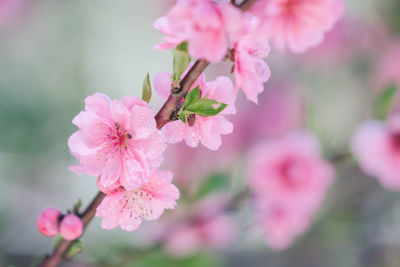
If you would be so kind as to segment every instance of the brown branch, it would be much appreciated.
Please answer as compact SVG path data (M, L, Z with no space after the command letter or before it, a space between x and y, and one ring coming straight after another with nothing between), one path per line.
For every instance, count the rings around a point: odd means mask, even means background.
M197 60L188 72L180 82L178 90L175 90L169 97L155 117L158 129L161 129L166 124L172 120L171 116L174 112L191 87L210 63L205 60ZM57 267L64 259L64 255L68 250L72 242L63 239L60 244L56 247L51 255L47 255L39 265L41 267ZM95 197L83 213L81 217L85 229L94 217L97 208L105 197L106 195L99 191ZM244 0L238 7L243 11L247 10L256 0Z

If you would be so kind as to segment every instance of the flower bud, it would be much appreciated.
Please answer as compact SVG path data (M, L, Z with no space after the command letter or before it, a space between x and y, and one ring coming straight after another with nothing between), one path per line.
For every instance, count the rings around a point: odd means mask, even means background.
M65 240L70 240L68 241L74 240L78 238L82 235L83 229L83 224L80 218L74 214L67 214L62 220L60 224L59 230L60 234Z
M48 208L44 210L43 210L39 216L37 221L37 225L39 232L46 236L50 237L54 236L58 234L58 220L61 214L61 213L58 209L54 208Z

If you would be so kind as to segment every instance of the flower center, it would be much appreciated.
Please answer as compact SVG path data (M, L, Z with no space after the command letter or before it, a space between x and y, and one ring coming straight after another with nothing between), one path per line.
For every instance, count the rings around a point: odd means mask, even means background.
M302 183L303 179L302 170L301 164L297 161L293 159L289 159L287 160L286 160L279 166L279 170L278 170L283 183L287 186L290 187L295 187Z
M153 214L153 209L149 203L155 199L155 195L152 193L142 189L139 189L131 191L126 191L123 197L120 201L120 213L128 213L130 218L139 219L143 217L146 218Z
M400 153L400 133L398 132L394 132L396 133L392 133L390 137L390 141L393 149L398 152Z

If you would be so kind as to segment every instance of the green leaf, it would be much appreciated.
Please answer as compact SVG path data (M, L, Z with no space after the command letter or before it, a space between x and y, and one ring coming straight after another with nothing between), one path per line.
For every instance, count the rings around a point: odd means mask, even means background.
M85 246L83 242L78 239L72 242L68 250L68 251L65 252L64 257L67 259L71 259L77 255L78 254L82 252Z
M203 197L211 193L222 190L226 189L228 188L230 179L229 180L229 175L225 173L217 173L204 180L199 189L198 194L199 197Z
M186 124L186 115L184 114L180 114L179 117L180 120L185 124Z
M216 101L216 100L204 98L200 98L202 99L199 99L195 102L187 106L185 110L203 116L214 116L218 114L227 107L227 104L221 103ZM214 108L214 105L219 105L218 107Z
M75 214L78 214L80 209L82 205L82 202L80 198L79 198L77 202L74 204L73 211Z
M143 83L142 95L142 99L148 103L149 103L152 95L152 92L150 80L149 73L147 73Z
M200 92L199 87L198 85L197 87L193 89L193 90L189 92L185 98L184 107L183 105L183 109L184 111L186 107L193 103L197 102L200 96Z
M396 85L392 84L386 88L380 93L375 101L374 110L374 114L377 119L381 119L382 120L386 118L390 111L393 105L395 100L395 96L398 89Z
M190 58L187 52L182 50L174 49L173 52L174 57L173 60L173 82L179 82L182 74L186 69L190 62Z
M187 52L188 52L188 46L187 42L183 42L179 44L175 49L180 51Z

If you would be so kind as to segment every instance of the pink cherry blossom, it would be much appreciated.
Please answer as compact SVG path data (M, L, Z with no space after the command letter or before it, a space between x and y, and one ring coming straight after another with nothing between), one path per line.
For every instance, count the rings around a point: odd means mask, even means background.
M223 59L228 49L234 41L238 40L242 33L242 15L239 9L227 2L217 2L209 0L178 0L176 4L171 8L166 16L158 19L153 26L165 34L164 43L158 46L159 49L167 49L175 46L183 41L188 41L188 47L190 56L198 59L205 59L211 62L217 62Z
M72 122L81 129L76 132L69 138L68 143L71 153L80 160L80 165L72 169L76 171L100 177L99 184L103 187L111 187L119 183L127 189L132 190L147 182L150 169L159 167L162 160L162 154L166 147L162 134L156 127L153 112L147 103L133 96L125 96L120 101L112 100L103 94L97 93L85 99L85 111L80 112Z
M270 47L266 39L262 39L255 36L256 32L255 31L256 21L255 17L247 16L245 22L246 34L234 45L234 60L235 88L237 89L241 88L245 93L248 99L256 103L258 102L257 95L263 91L264 87L263 83L269 79L270 75L270 70L263 58L267 56L270 50Z
M296 235L305 230L305 226L299 226L297 222L307 222L319 208L325 196L327 190L333 179L333 168L329 163L321 158L319 145L315 138L306 132L299 131L290 133L275 140L271 140L257 145L250 153L249 164L249 179L250 187L254 194L257 209L261 210L260 215L260 222L272 247L285 248ZM289 225L293 222L297 225Z
M69 214L64 217L60 223L60 228L59 226L60 235L66 240L70 240L68 241L74 240L78 238L82 235L83 231L83 224L81 220L77 215L73 214Z
M249 12L255 15L260 20L259 27L259 37L266 36L273 39L275 46L280 50L284 50L286 47L294 53L300 53L305 51L311 47L315 46L322 42L325 33L333 28L335 24L342 15L344 10L344 5L342 0L261 0L252 5Z
M179 190L171 183L173 175L170 171L151 170L148 182L134 190L126 190L121 187L108 194L97 209L96 216L103 219L101 224L103 229L113 229L119 225L124 231L134 231L139 227L143 218L150 220L155 220L159 218L165 209L173 209L176 205L176 201L179 197Z
M378 121L367 121L360 125L356 130L353 136L351 146L353 154L357 159L363 171L367 174L376 177L384 188L399 191L400 189L400 114L397 113L392 115L386 123Z
M208 117L197 115L193 127L186 124L179 120L174 121L167 124L161 129L166 138L167 142L172 143L176 143L185 140L186 144L191 147L197 147L200 142L206 147L212 150L218 149L222 143L221 139L221 135L225 135L231 133L233 130L233 125L222 115L233 114L236 112L234 105L236 95L234 91L233 85L229 78L222 76L218 77L216 80L206 83L204 80L204 75L201 75L191 88L192 89L198 86L201 93L200 97L208 96L208 98L224 103L228 105L222 112L215 116ZM158 73L154 79L154 87L160 96L166 98L169 94L171 86L171 74L167 73Z
M58 209L54 208L48 208L44 210L43 210L40 214L37 221L37 227L40 233L41 233L46 236L50 237L54 236L58 234L58 221L61 214L61 213Z

